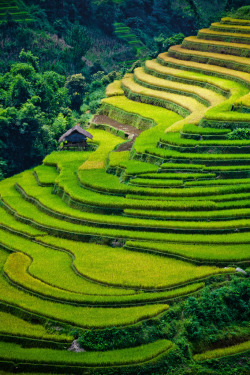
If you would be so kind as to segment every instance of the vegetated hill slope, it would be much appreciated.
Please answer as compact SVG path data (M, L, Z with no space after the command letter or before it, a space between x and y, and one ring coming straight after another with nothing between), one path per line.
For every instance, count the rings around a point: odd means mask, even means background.
M250 195L250 142L248 137L250 122L249 92L250 82L250 21L228 18L193 37L186 38L181 46L176 46L152 60L109 87L101 108L103 123L93 122L89 130L97 147L84 151L59 151L47 156L42 165L1 182L0 249L1 274L0 367L9 371L106 374L167 374L171 369L185 373L185 367L193 359L204 367L228 373L233 359L217 359L249 351L248 332L246 326L248 297L245 277L236 273L236 266L245 267L249 261ZM65 351L75 336L84 350L78 354ZM126 138L134 138L133 127L142 131L131 148L131 142L120 147ZM248 373L244 354L240 354L243 365L238 374ZM196 294L185 302L181 299ZM126 132L121 129L126 124Z
M27 11L24 4L21 0L12 0L8 1L4 0L0 0L0 23L5 20L9 17L13 20L17 22L30 21L32 21L31 17Z

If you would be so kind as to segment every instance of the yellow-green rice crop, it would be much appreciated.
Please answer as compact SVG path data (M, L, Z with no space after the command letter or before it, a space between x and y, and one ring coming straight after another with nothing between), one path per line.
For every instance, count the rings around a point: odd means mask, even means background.
M215 93L215 92L205 88L199 87L193 85L180 83L169 80L156 77L146 73L143 68L137 68L134 72L136 79L141 82L164 89L168 92L168 89L173 90L180 94L185 93L182 95L189 94L194 94L207 101L212 105L218 104L225 99L222 95Z
M167 244L152 242L129 241L125 242L127 247L134 248L137 250L149 250L166 254L170 254L189 259L200 261L217 262L217 261L222 262L244 261L249 259L249 245L247 244L239 245L235 244L231 245L221 245L217 244L216 246L213 244L209 245L205 244L199 244L195 243L195 237L194 242L189 244L185 243L167 243Z
M53 167L45 165L41 165L37 167L34 170L38 178L39 182L43 185L53 185L55 181L55 180L58 176L58 174L57 170Z
M4 312L0 311L0 332L1 334L18 336L34 338L38 339L55 341L64 342L70 342L73 340L73 336L65 335L67 334L49 333L41 324L35 324L31 323L9 313Z
M190 97L185 97L185 100L183 100L183 95L180 95L157 90L153 90L149 88L144 87L138 84L134 81L132 77L122 79L122 85L128 89L132 92L144 97L148 97L153 98L160 99L167 102L173 103L180 107L182 107L190 113L196 111L203 111L206 107L202 104L198 102L194 99ZM167 109L167 104L166 107Z
M109 84L106 89L106 96L111 97L111 96L115 96L124 95L124 92L121 87L121 81L117 80L115 80L115 81Z
M168 63L176 65L175 71L178 66L182 66L186 68L191 68L195 70L195 74L189 72L182 72L181 77L189 77L192 79L193 74L194 74L193 80L202 81L207 80L205 81L215 85L219 84L219 87L226 89L225 82L220 81L220 79L233 80L238 80L242 83L246 82L248 85L250 82L250 78L248 73L228 69L223 67L215 66L204 64L197 63L192 61L182 61L184 60L179 61L173 58L169 57L166 53L162 53L157 57L165 63ZM154 62L154 68L159 68L154 61L147 62L147 67L149 63L150 65ZM163 73L169 72L170 68L164 66ZM205 74L211 74L218 75L215 77L208 77L210 76ZM195 39L201 42L201 39ZM229 92L231 87L228 87ZM203 41L206 43L208 41ZM196 38L192 37L190 38Z
M93 141L97 143L99 145L96 151L95 151L89 156L88 160L81 165L79 169L81 172L81 170L96 169L104 168L105 167L105 163L109 153L111 151L119 144L123 142L121 138L114 135L108 132L98 129L90 129L90 131L93 136Z
M228 347L221 348L209 351L199 354L194 355L194 360L200 362L198 361L203 361L224 357L234 355L245 352L250 350L250 341L249 341Z
M204 286L204 283L196 283L175 289L171 291L167 291L155 293L140 293L132 294L133 291L128 289L117 289L117 295L90 294L90 290L86 289L86 294L75 293L54 287L51 285L46 283L37 277L41 277L41 268L44 262L40 262L40 268L34 277L30 274L30 270L34 271L34 267L30 267L32 261L29 257L21 253L12 253L8 258L4 266L4 272L13 283L27 290L48 298L54 300L60 300L67 303L94 305L110 305L115 304L116 307L123 304L131 304L153 302L157 302L168 299L195 292ZM97 284L96 292L105 291L105 287ZM113 289L115 294L116 289L112 287L107 287L106 289L107 293L112 293ZM39 256L36 256L33 262L37 263ZM59 273L54 272L54 277L53 282L58 274ZM90 289L94 289L91 286L91 282L89 282ZM48 279L47 275L44 277Z
M8 281L0 274L0 289L1 301L12 306L16 306L26 311L55 320L64 322L73 325L85 328L102 328L116 325L120 326L132 324L137 322L157 315L164 311L168 308L168 305L157 305L117 308L108 308L80 307L63 304L41 299L35 296L30 295L25 292L14 287L7 282ZM0 261L2 265L5 262L8 254L0 249Z
M127 250L94 244L80 243L79 244L69 240L61 240L64 249L69 250L74 253L75 259L75 265L79 272L97 281L110 285L142 288L147 289L153 289L168 288L213 275L228 272L233 272L234 269L223 270L217 267L203 266L197 267L189 263L169 258L164 258L148 254L127 251ZM55 244L57 240L54 238L47 237L45 241L49 244Z
M89 352L77 353L50 349L36 348L23 348L19 345L7 343L0 343L0 358L3 360L16 361L45 364L69 365L88 366L105 366L126 365L146 362L171 349L173 345L172 342L165 340L157 340L159 341L138 347L126 349L105 351L106 352Z

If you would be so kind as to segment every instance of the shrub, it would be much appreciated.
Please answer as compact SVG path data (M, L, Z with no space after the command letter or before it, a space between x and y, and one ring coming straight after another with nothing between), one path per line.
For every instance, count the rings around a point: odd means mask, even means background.
M250 140L250 129L244 128L235 128L231 133L227 134L227 138L230 140Z

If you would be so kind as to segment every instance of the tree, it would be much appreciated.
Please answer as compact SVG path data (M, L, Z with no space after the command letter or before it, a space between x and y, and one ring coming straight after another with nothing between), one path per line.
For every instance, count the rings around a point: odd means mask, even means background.
M89 49L91 47L92 43L86 28L80 25L78 24L80 23L76 23L71 26L65 38L66 42L68 43L70 47L68 50L68 55L70 56L75 67L75 71L81 66L82 62L81 58L84 56Z
M102 0L97 7L96 12L96 17L99 23L101 28L107 33L110 34L113 32L113 24L115 21L115 17L116 13L115 6L114 2L111 0Z
M78 110L79 110L80 107L82 103L84 92L85 94L86 86L85 77L80 74L74 74L76 75L69 76L66 82L65 86L69 91L69 92L71 99L72 108Z
M27 62L27 63L32 65L35 70L38 71L39 69L39 61L38 57L34 56L31 51L24 52L26 51L23 49L22 49L19 55L19 59L23 62Z

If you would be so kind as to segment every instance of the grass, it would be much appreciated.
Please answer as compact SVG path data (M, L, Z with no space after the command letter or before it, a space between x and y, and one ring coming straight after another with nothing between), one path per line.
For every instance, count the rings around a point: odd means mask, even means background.
M221 348L209 351L199 354L194 355L193 359L198 362L225 357L228 356L234 355L245 352L250 350L250 341L249 341L228 347Z
M126 241L126 248L136 249L137 251L144 250L148 250L153 252L157 252L168 255L172 255L185 258L185 259L194 260L202 262L206 261L209 262L236 262L247 261L249 258L249 245L243 244L225 245L221 245L217 244L215 247L213 243L209 244L197 244L194 239L194 243L168 243L166 244L146 241L142 242L138 241Z
M154 358L155 358L171 349L173 345L169 340L157 340L159 341L138 347L126 349L105 351L106 352L88 352L80 353L40 348L23 348L19 345L6 343L0 343L0 357L2 360L9 361L42 364L70 365L89 366L114 366L134 364L146 362Z

